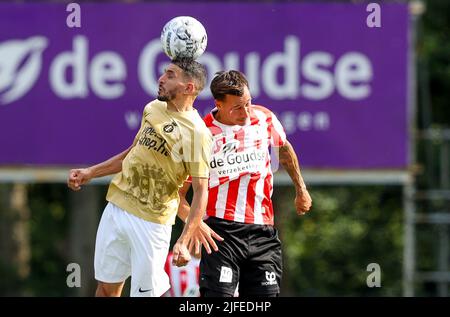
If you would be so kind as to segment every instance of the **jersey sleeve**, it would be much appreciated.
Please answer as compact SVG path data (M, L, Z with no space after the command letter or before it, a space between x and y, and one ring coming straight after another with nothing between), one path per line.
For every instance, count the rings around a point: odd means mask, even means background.
M272 118L271 122L269 126L270 138L271 142L271 146L280 147L286 144L287 139L286 138L286 134L283 127L278 119L275 115L274 113L271 113Z
M144 109L142 114L141 123L138 131L137 132L133 142L133 144L136 144L138 141L140 134L140 132L143 126L146 117L148 112L148 107L151 105L147 105Z
M211 154L212 142L212 135L206 127L201 132L197 133L198 136L194 138L194 152L191 161L185 162L187 167L188 173L191 177L209 178L209 162Z

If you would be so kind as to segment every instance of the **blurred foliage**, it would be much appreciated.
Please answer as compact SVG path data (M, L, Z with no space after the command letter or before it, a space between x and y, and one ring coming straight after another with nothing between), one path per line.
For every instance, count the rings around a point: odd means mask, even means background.
M70 256L71 249L70 242L70 226L71 214L69 197L70 193L65 184L28 184L28 199L31 216L29 223L29 230L31 246L31 274L22 280L16 272L16 268L7 261L0 261L0 296L75 296L77 289L67 288L66 279L69 274L66 269ZM107 186L100 186L101 188L98 199L102 202L102 206L106 205L105 198ZM97 213L102 214L103 207ZM8 186L1 183L0 186ZM93 259L90 259L93 264Z
M25 287L25 282L19 276L17 272L16 268L9 263L8 259L0 258L0 296L18 296L23 295L23 291Z
M69 232L69 216L67 208L68 204L68 193L67 186L54 184L34 184L29 186L29 204L31 211L31 217L30 228L32 253L31 268L32 273L27 282L26 293L41 296L59 296L70 295L70 290L66 285L66 280L67 274L65 270L66 266L65 257L67 256Z
M425 0L426 7L426 11L422 18L421 24L418 30L419 34L418 41L419 75L419 83L421 80L424 89L428 90L430 97L429 101L421 101L429 104L421 104L422 115L424 111L430 111L429 122L425 122L423 128L431 126L429 125L450 127L450 108L448 105L450 98L450 1L446 0ZM422 79L426 76L425 80Z
M31 184L27 186L29 207L31 212L31 217L29 221L29 231L31 248L30 275L22 278L17 274L17 269L8 259L0 261L0 295L15 296L21 295L26 296L56 296L67 295L65 264L64 263L65 250L67 250L68 224L68 219L66 210L67 204L67 191L64 186L52 184ZM6 207L3 201L0 212L4 212ZM0 184L3 190L10 185Z
M402 287L402 212L401 187L346 186L344 187L313 187L309 188L313 201L313 209L310 214L299 218L295 211L293 201L295 193L292 187L275 187L274 196L278 209L277 220L278 226L281 230L281 237L284 248L285 272L283 283L285 295L304 296L400 296ZM368 288L365 279L372 272L366 272L369 263L378 263L381 268L381 288Z
M450 109L448 105L450 98L450 1L444 0L425 0L426 10L418 24L417 57L418 95L418 120L417 125L419 129L439 128L446 129L450 128ZM417 139L416 146L417 161L420 167L416 179L416 186L418 190L437 189L444 185L445 181L442 176L449 163L443 154L444 142L438 138L431 140ZM439 236L442 229L446 226L448 231L448 225L421 225L416 226L416 255L417 260L416 267L417 271L427 272L441 270L438 262L440 242ZM450 201L442 199L438 200L422 200L416 202L416 211L420 213L441 212L450 211ZM438 284L431 282L418 284L416 294L420 296L439 296Z
M401 189L397 187L314 187L310 188L314 204L313 212L301 218L296 215L293 204L294 192L292 187L276 186L274 190L274 198L277 226L280 230L284 251L284 264L283 295L300 296L381 296L401 295L402 267L402 226ZM32 216L30 227L32 251L31 274L28 279L21 281L14 277L13 268L0 268L3 283L14 289L21 289L20 294L31 296L75 296L75 290L67 288L65 281L68 273L65 271L69 249L69 224L68 191L65 185L29 185L29 202ZM382 287L370 289L366 285L366 278L371 273L366 271L367 265L372 262L380 264ZM172 246L180 233L183 225L178 220L172 234ZM0 295L11 294L5 290L0 288ZM124 291L124 296L128 295L127 287Z

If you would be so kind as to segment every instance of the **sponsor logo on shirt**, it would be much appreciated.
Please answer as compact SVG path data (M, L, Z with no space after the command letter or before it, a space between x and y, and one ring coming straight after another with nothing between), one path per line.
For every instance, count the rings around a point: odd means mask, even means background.
M212 156L209 164L211 171L216 171L219 176L231 176L234 174L240 174L244 172L249 172L249 173L261 171L265 166L268 156L267 148L256 149L258 148L252 148L239 152L235 152L238 144L234 142L231 143L228 143L222 146L222 151Z
M149 126L145 127L141 133L138 143L139 145L147 147L149 150L153 150L157 152L166 156L170 154L166 147L166 140L157 133L153 127ZM173 125L171 125L172 129L173 132Z

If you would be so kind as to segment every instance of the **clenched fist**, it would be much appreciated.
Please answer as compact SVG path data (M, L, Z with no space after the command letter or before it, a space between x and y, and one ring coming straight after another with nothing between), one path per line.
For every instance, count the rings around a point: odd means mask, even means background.
M73 169L69 171L69 174L67 183L68 187L75 191L77 191L81 189L81 185L83 185L87 183L91 180L92 176L92 174L89 168L85 168L81 169Z

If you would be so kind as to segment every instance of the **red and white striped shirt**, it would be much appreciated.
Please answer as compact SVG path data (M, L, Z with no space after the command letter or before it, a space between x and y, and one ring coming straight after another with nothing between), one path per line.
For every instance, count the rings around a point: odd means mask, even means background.
M172 264L173 253L169 252L165 265L165 270L169 277L171 287L164 296L167 297L196 297L200 296L199 289L199 276L200 268L199 270L200 259L192 257L186 266L178 267Z
M231 126L220 123L214 117L215 109L203 119L214 136L212 155L210 162L209 193L207 208L207 215L227 220L244 223L274 225L274 216L271 198L273 190L273 178L269 148L270 145L278 147L284 145L286 141L286 136L282 125L273 113L264 106L251 105L250 116L247 124L243 126L237 125Z

